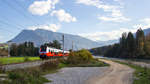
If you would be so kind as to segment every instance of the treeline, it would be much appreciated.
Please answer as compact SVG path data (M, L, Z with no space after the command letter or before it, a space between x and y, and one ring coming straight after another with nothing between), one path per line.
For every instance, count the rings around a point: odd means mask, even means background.
M35 47L34 43L32 42L25 42L21 44L12 44L10 48L10 55L13 56L39 56L39 47ZM60 45L59 41L55 40L52 42L46 43L40 46L42 46L46 47L46 46L55 48L60 49L61 49L61 43Z
M12 44L10 48L10 55L13 56L38 56L39 54L39 48L34 46L34 43L32 42L26 42L24 43L16 45L18 44Z
M145 36L143 31L142 29L138 29L135 35L134 34L130 32L127 34L128 33L123 33L121 39L120 37L120 42L117 44L113 44L115 45L110 46L106 53L103 55L107 57L111 57L126 58L130 58L145 59L150 58L150 34L149 34Z
M94 55L103 56L112 46L110 44L109 46L105 46L94 48L90 49L89 51Z

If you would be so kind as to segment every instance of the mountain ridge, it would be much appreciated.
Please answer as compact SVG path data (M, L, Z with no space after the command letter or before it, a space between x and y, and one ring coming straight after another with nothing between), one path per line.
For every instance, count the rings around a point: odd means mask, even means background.
M62 39L62 35L66 36L65 37L65 47L67 50L72 48L72 42L73 40L75 50L76 50L80 49L85 48L87 49L96 47L101 46L99 43L93 41L83 37L81 37L77 35L68 34L56 32L49 31L47 30L38 29L36 30L24 30L21 32L15 37L11 40L12 42L17 43L22 43L26 41L30 41L35 43L36 46L39 46L47 42L52 42L54 40L58 40L60 43Z

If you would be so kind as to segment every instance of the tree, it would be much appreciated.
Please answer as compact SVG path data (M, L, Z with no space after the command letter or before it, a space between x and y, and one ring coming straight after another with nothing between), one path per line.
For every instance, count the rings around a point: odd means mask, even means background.
M145 58L150 58L150 34L146 35L145 39L144 50L146 54Z
M136 44L135 43L135 39L132 33L130 32L129 31L127 38L126 43L127 41L127 49L128 55L129 57L127 58L133 58L135 55L134 56L135 52L135 48Z
M52 47L57 49L61 49L61 42L60 44L58 40L54 40L53 42L46 43L43 45L40 46L44 46L47 47L45 46Z
M18 55L18 51L17 46L16 44L12 44L10 48L10 55L13 56L17 56Z
M122 37L120 39L120 44L117 46L120 46L120 51L117 53L121 56L120 57L126 58L127 56L127 33L125 31L122 35Z
M10 52L11 56L38 56L39 54L39 48L35 47L34 48L34 43L32 42L26 42L18 45L14 44L12 44L10 50L11 48Z
M126 41L127 37L127 33L125 31L122 35L122 37L120 39L120 45L122 49L125 49L127 45Z
M144 49L144 46L145 38L143 30L141 28L137 30L136 35L136 49L138 50L136 50L138 58L143 58L141 57L145 55Z
M61 49L61 45L58 40L54 40L53 43L53 47L58 48L56 49Z

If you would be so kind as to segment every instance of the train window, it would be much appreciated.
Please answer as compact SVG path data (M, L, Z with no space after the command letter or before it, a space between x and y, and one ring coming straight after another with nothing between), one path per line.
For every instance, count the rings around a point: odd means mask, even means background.
M46 51L46 47L45 46L41 46L41 52L45 52Z

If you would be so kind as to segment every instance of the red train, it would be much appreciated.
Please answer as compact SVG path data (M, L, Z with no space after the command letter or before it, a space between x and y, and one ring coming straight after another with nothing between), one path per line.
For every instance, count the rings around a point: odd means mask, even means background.
M63 50L53 48L49 47L41 47L40 50L40 58L44 59L45 58L58 57L62 57L63 55ZM69 53L71 52L67 51L64 51L64 56L69 56Z

